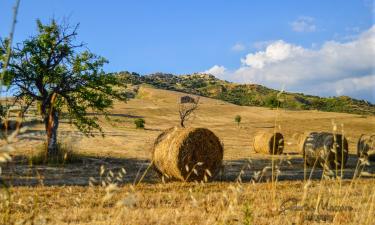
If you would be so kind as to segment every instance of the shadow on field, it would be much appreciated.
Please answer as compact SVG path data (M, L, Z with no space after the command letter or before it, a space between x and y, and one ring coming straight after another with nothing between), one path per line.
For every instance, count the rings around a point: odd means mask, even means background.
M144 116L140 116L127 114L117 113L110 113L106 115L109 115L107 116L114 117L118 117L133 118L144 118ZM106 114L100 113L87 113L87 115L96 116L102 115L102 116Z
M54 186L64 186L62 185L71 186L88 186L90 178L94 178L96 180L93 184L99 184L103 181L109 181L108 178L120 184L132 183L140 178L150 164L149 160L145 160L129 158L97 157L81 157L79 161L74 163L55 165L29 165L27 158L18 156L13 161L2 168L2 177L9 185L16 186L35 186L39 185ZM143 182L157 182L158 178L152 170L149 170L144 179ZM122 172L121 179L119 178L115 180L119 172L125 170L126 173ZM102 167L104 172L101 175Z
M232 181L240 178L242 182L248 182L253 180L258 181L266 181L271 179L272 158L253 159L250 162L248 159L232 160L224 161L224 172L218 177L223 181ZM285 157L275 157L274 161L274 165L276 165L279 172L278 181L293 180L302 180L306 177L307 180L311 174L312 180L321 179L323 171L323 168L318 167L313 170L309 167L304 168L304 161L302 157L288 159ZM347 162L346 167L343 171L343 175L344 179L352 179L358 162L358 157L354 154L350 154ZM365 167L363 171L375 174L375 162L371 162L370 165ZM340 168L338 168L338 175L341 174ZM334 169L333 173L337 173Z
M145 173L151 162L145 159L104 157L82 157L80 162L62 165L29 165L26 158L17 156L14 161L3 166L2 177L9 185L16 186L35 186L39 185L54 186L88 186L90 178L94 178L94 184L99 185L103 181L114 181L120 184L126 184L138 182L144 173L143 183L156 183L161 181L157 174L151 168ZM265 182L271 178L271 171L272 161L270 157L247 160L249 159L232 160L224 160L223 167L214 181L232 182L239 179L243 182L249 182L253 180L257 182ZM273 161L280 171L278 181L291 180L303 180L305 175L303 161L302 157L286 160L288 159L282 156ZM357 162L357 157L354 155L350 155L346 168L343 173L345 179L352 179ZM322 168L316 168L312 174L312 179L321 179ZM375 173L375 162L372 165L367 167L366 172ZM306 173L307 178L310 174L311 168L307 168ZM102 165L105 171L100 175ZM124 174L123 169L127 172Z
M23 133L18 135L17 138L22 141L35 140L45 140L46 138L46 131L42 130L33 130L29 129ZM129 137L128 133L120 131L107 131L101 132L97 131L93 131L90 133L94 136L98 136L99 137L103 134L104 136L119 137ZM64 130L58 132L59 137L76 137L80 138L85 137L85 136L86 135L79 131L77 131ZM147 130L154 131L158 131L160 130L154 129L144 129Z

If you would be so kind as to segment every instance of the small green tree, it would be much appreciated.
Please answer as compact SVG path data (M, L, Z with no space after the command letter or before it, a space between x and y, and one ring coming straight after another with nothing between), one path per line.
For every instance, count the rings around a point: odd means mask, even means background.
M240 115L236 115L235 118L236 119L234 119L238 126L239 126L242 119Z
M265 106L269 107L273 109L274 108L276 108L280 106L280 103L278 99L277 95L271 95L266 97L264 102Z
M135 124L137 129L140 128L144 128L145 127L145 123L146 123L144 119L140 118L138 118L134 120L134 124Z
M84 48L84 43L76 43L78 26L60 25L54 20L45 25L37 19L37 34L16 45L12 50L12 54L4 78L14 90L16 99L28 98L32 102L39 102L40 110L44 121L47 138L46 159L53 159L59 155L57 141L57 132L62 111L78 129L87 135L93 135L92 130L102 131L96 115L101 114L107 115L109 109L113 104L113 99L126 100L126 96L118 86L122 86L116 76L104 73L102 67L108 61L104 58L97 56ZM3 59L4 51L8 46L6 40L0 40L0 59Z

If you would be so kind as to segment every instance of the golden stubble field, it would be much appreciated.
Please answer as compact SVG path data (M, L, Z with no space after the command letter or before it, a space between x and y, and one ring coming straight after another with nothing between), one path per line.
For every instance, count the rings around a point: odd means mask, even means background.
M111 122L101 118L106 137L83 137L69 123L62 121L59 131L60 139L82 157L81 162L57 166L30 165L25 157L36 153L44 140L42 124L30 127L26 133L20 135L15 145L14 160L3 167L3 178L12 185L9 189L10 199L2 195L1 213L3 221L22 224L70 224L294 224L375 224L375 178L352 178L357 169L356 144L361 133L375 133L375 117L349 114L320 112L316 111L293 111L239 106L216 100L201 97L199 109L186 126L205 127L212 130L221 140L224 146L224 168L214 182L201 184L176 182L164 183L148 168L150 161L150 153L154 140L163 130L179 124L178 113L178 102L183 93L154 89L143 85L136 98L124 103L117 102L111 113ZM343 172L345 179L321 180L322 169L312 170L303 166L303 160L297 149L294 134L309 131L332 131L335 124L339 133L343 131L349 142L350 156L347 167ZM283 155L273 157L255 153L252 146L254 134L259 130L275 130L283 133L286 145ZM273 161L280 172L278 182L270 182L270 167ZM135 129L134 118L143 117L146 122L146 129ZM375 173L375 165L370 165L363 169L368 173ZM241 115L242 121L239 127L234 121L235 115Z

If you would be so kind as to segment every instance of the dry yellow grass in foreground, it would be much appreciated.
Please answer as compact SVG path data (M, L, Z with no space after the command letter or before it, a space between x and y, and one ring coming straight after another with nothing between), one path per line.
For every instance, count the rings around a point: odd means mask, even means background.
M173 183L132 186L128 185L118 188L114 186L102 187L37 187L33 188L25 187L19 187L12 190L12 201L9 215L13 221L33 221L37 224L193 224L316 224L324 223L335 224L375 224L375 197L374 182L360 180L351 185L349 181L343 182L341 189L340 183L332 181L314 182L305 189L303 182L282 182L277 185L276 198L272 198L272 185L268 183L257 184L223 183L195 184ZM303 201L304 191L306 191L306 199Z

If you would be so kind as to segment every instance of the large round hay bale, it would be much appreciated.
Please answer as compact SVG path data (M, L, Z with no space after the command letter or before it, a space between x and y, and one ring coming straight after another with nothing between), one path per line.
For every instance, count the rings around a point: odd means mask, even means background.
M305 132L301 133L297 133L293 135L293 140L295 141L296 145L296 147L297 151L303 155L304 147L306 140L312 132Z
M210 179L217 173L221 166L223 157L223 148L219 139L212 131L204 128L176 128L176 127L167 130L158 136L154 144L152 160L155 168L158 172L166 177L184 181L201 180L205 178Z
M362 158L366 158L371 161L375 161L375 135L367 135L363 134L359 139L357 145L357 151L358 157Z
M324 132L311 132L305 140L303 152L304 159L307 165L312 166L316 163L317 166L325 167L323 166L325 165L333 169L337 167L341 169L341 166L345 167L348 157L348 144L347 139L340 134L335 134Z
M254 140L254 149L256 152L270 154L282 154L284 147L284 139L282 134L278 132L274 133L275 132L259 132L255 135Z

